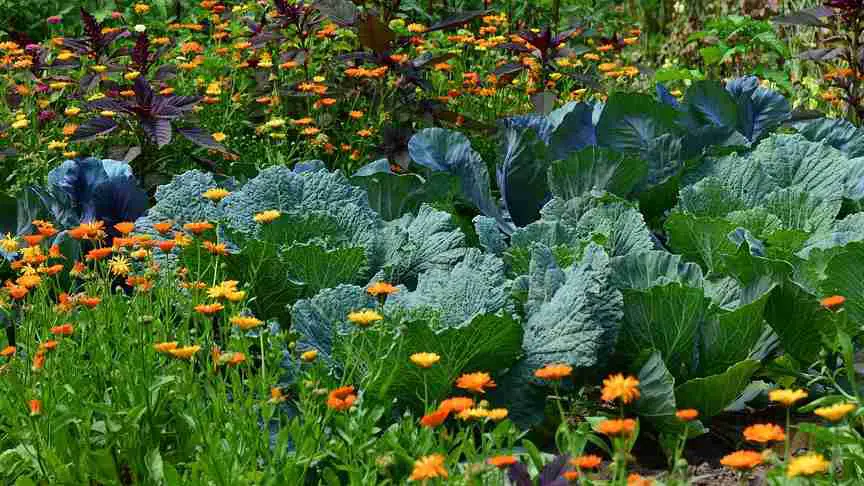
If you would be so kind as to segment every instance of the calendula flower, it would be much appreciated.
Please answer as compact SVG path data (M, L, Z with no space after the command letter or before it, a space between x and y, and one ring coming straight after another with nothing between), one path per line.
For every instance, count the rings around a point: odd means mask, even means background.
M739 450L727 455L722 458L720 462L723 466L740 471L752 469L763 463L763 457L761 453L755 451L745 450Z
M220 303L216 303L206 304L200 304L195 306L194 309L195 311L205 315L212 315L217 313L223 310L224 306Z
M484 419L488 417L488 411L484 408L469 408L457 414L457 418L464 421Z
M0 249L8 253L13 253L17 251L19 246L18 242L10 233L6 233L3 238L0 242Z
M330 408L337 411L345 411L351 408L357 398L356 394L354 394L354 386L343 386L331 391L328 396L327 405Z
M630 473L627 478L627 486L652 486L654 483L654 479L646 478L636 473Z
M387 282L380 281L366 287L367 293L373 296L390 295L397 293L399 290L398 288Z
M785 434L783 428L775 424L754 424L744 429L743 434L747 441L759 443L766 443L774 441L781 441L785 440Z
M620 436L629 436L633 434L637 425L635 419L608 419L601 422L597 425L597 432L611 437Z
M628 404L641 396L638 388L639 384L639 380L631 376L626 377L621 373L608 376L605 380L604 378L601 398L605 401L612 401L619 399L624 404Z
M213 255L222 256L228 255L228 251L225 243L215 243L209 240L203 242L203 246L207 252Z
M230 321L232 325L236 326L245 331L249 330L262 325L263 321L252 316L237 315L232 317Z
M311 350L308 350L302 353L300 357L302 361L307 362L314 362L318 355L318 351L314 349Z
M215 286L209 288L207 292L208 297L212 299L218 299L227 298L228 295L237 291L237 286L239 282L232 280L227 280L222 282Z
M153 345L154 350L160 353L168 353L172 350L177 349L178 345L178 341L173 341L171 342L166 342L158 343Z
M456 384L457 387L463 389L473 391L477 393L485 393L485 389L490 388L495 388L496 384L491 378L489 374L485 372L478 372L474 373L464 374L457 379Z
M422 368L429 368L440 360L440 356L435 353L424 352L420 353L415 353L410 356L410 361L416 365Z
M131 271L131 267L129 261L126 257L122 256L115 256L110 259L108 263L109 270L113 275L122 276L128 275Z
M221 132L216 132L211 135L211 136L216 143L221 143L227 139L227 135L225 133Z
M199 345L193 345L180 348L175 348L168 351L168 352L173 358L188 360L192 358L201 348Z
M570 460L570 464L581 469L594 469L599 467L602 463L602 458L596 455L582 455L577 457Z
M86 307L93 309L101 302L101 298L94 296L88 296L84 295L78 297L77 302Z
M42 404L41 400L35 399L29 401L30 416L38 416L42 414Z
M52 327L50 330L51 333L55 335L69 336L74 333L74 328L71 324L67 323L61 325Z
M184 224L184 229L196 235L199 235L205 231L215 228L212 223L205 221L200 222L193 222Z
M457 413L472 407L474 404L474 400L469 397L452 397L454 398L445 399L439 406L439 411L447 411L447 413Z
M442 424L448 417L450 413L450 410L444 409L440 409L423 416L420 420L420 424L425 427L433 428L438 426Z
M831 463L825 459L823 455L816 453L810 453L792 458L789 462L786 473L787 477L810 476L827 472Z
M134 13L141 15L148 13L150 10L150 6L146 4L140 3L138 3L133 6Z
M281 388L277 387L273 387L271 390L271 397L269 400L270 403L279 403L285 401L286 399Z
M769 392L769 400L773 402L777 402L782 404L787 407L791 406L795 403L807 397L808 393L801 389L796 390L786 389L777 389Z
M425 481L438 478L448 478L448 473L444 466L445 460L444 456L437 454L423 456L415 461L413 470L409 478L410 481Z
M572 367L565 364L549 364L535 371L534 376L541 379L550 380L560 380L572 374Z
M849 403L837 403L830 406L818 408L814 410L814 413L819 416L833 422L837 422L843 419L847 415L856 409L857 405Z
M488 458L486 463L500 469L503 469L518 462L517 457L510 455L499 455Z
M254 221L260 224L266 224L271 223L280 217L281 215L280 211L276 210L268 210L256 214L253 216Z
M211 188L201 194L203 197L211 201L216 202L220 201L232 193L224 188Z
M10 358L15 355L17 348L14 346L9 345L4 348L0 352L0 356L4 357L5 358Z
M383 316L377 312L371 309L363 309L363 310L351 312L348 316L348 320L356 325L363 327L366 327L375 322L383 320Z
M113 247L104 247L90 250L86 255L85 258L88 261L96 261L101 260L113 253Z
M509 411L505 408L496 408L488 410L486 416L489 420L497 422L506 419L509 415Z
M692 421L698 418L699 414L698 410L692 409L682 409L676 411L676 417L683 422L687 422Z
M836 309L842 306L846 301L845 297L838 295L826 297L820 300L820 304L827 309L831 310Z
M169 232L173 226L173 221L169 220L165 220L167 221L162 221L153 225L154 229L161 234L165 234Z

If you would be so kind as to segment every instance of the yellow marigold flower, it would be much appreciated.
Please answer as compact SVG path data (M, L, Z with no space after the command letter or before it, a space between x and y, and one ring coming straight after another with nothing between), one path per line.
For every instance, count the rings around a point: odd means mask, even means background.
M208 316L213 315L225 309L221 303L212 303L210 304L199 304L194 307L195 311Z
M122 276L128 275L131 271L131 266L129 260L124 256L117 255L113 257L109 260L108 265L110 271L113 275Z
M419 353L415 353L410 356L410 361L416 365L422 368L429 368L440 360L440 356L436 353L423 352Z
M277 210L268 210L255 214L253 218L254 221L260 224L266 224L271 223L277 219L281 216L281 212Z
M457 379L456 386L462 389L473 391L477 393L485 393L485 388L495 388L496 384L491 378L489 374L485 372L478 372L474 373L464 374Z
M6 233L3 238L0 242L0 249L8 253L13 253L17 251L19 246L18 242L10 233Z
M787 467L787 477L810 476L827 472L829 468L830 462L825 459L823 455L816 453L811 453L799 456L791 459Z
M179 359L190 359L202 348L198 345L193 345L180 348L171 349L167 352L173 357Z
M720 462L722 465L735 470L749 470L759 465L764 461L761 453L755 451L745 450L740 450L727 455L722 458Z
M425 481L438 478L448 478L448 473L444 466L445 460L444 456L439 454L434 454L422 457L415 461L413 470L409 479L411 481Z
M383 281L379 281L367 287L367 293L373 296L390 295L398 292L400 290L391 284Z
M233 292L228 292L225 296L226 300L230 301L231 302L238 302L244 299L247 292L243 291L231 291Z
M488 410L487 415L487 419L498 422L507 418L510 412L505 408L496 408Z
M607 401L613 401L619 398L623 404L628 404L640 397L640 392L638 388L640 382L634 377L630 376L626 377L621 373L608 376L603 382L602 395L602 400Z
M214 229L214 225L212 223L205 221L201 221L199 222L193 222L184 224L184 229L194 234L198 235L210 229Z
M838 422L851 412L857 408L857 405L850 403L837 403L830 406L818 408L814 410L814 413L819 416L833 422Z
M769 392L769 400L773 402L777 402L782 404L787 407L791 406L795 403L807 397L808 393L801 389L796 390L786 389L777 389Z
M571 375L572 373L572 367L565 364L549 364L535 371L534 376L541 379L552 380L559 380Z
M21 129L25 128L29 126L29 121L26 119L19 119L12 123L11 126L14 129Z
M348 316L348 320L354 324L362 327L366 327L375 322L383 320L383 316L379 313L371 309L363 309L363 310L351 312Z
M232 193L224 188L211 188L201 194L203 197L214 202L218 202L226 197Z
M207 294L209 298L214 299L219 299L227 297L230 294L237 291L238 281L232 280L226 280L217 285L212 287L208 289Z
M167 353L177 348L179 343L176 341L171 342L165 342L154 344L153 347L157 352L163 353Z
M150 10L150 6L146 4L140 3L136 3L133 8L135 13L141 15L148 13Z
M127 73L122 77L128 81L132 81L139 77L141 73L138 71L132 71Z
M222 92L220 84L217 82L213 82L209 83L206 89L205 93L210 96L217 96L221 95Z
M252 316L245 316L237 315L230 319L231 324L236 326L245 331L252 329L259 326L263 324L263 321Z
M316 359L318 355L318 351L314 349L311 349L306 351L302 353L300 357L302 361L307 362L312 362Z
M52 140L47 145L48 150L64 150L68 144L67 142Z
M212 139L218 143L220 143L227 139L227 135L222 132L216 132L212 134Z
M744 429L743 434L747 441L759 443L766 443L774 441L781 441L785 440L785 434L782 428L775 424L754 424Z

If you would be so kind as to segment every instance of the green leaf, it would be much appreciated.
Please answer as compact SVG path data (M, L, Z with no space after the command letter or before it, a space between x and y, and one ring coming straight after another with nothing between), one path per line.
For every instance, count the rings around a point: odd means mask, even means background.
M522 328L512 317L484 314L477 316L461 328L448 328L435 332L427 320L408 322L399 339L405 340L396 344L378 365L369 365L375 369L374 379L368 390L384 403L395 397L416 407L422 407L424 400L423 394L428 393L428 404L434 403L446 397L452 389L456 380L461 374L474 371L492 372L510 367L521 356ZM433 367L423 369L410 362L410 355L420 352L432 352L442 357ZM381 350L370 349L372 355Z
M609 99L597 123L597 133L598 145L610 148L621 153L641 153L649 149L658 137L673 131L678 114L674 108L658 102L648 95L631 93L615 93Z
M822 335L828 334L833 327L829 313L821 308L818 297L809 293L798 284L787 279L773 291L767 303L764 317L780 338L784 351L800 362L807 364L814 362L817 358L820 350L819 339Z
M675 379L666 367L661 352L654 351L638 371L637 377L640 383L640 397L633 405L633 412L642 417L653 419L660 419L675 416L676 406L674 390L675 384Z
M628 195L638 183L647 173L647 164L637 157L620 154L611 150L595 147L589 147L571 154L568 158L553 162L549 168L548 175L549 186L554 196L565 200L582 196L594 190L605 191L624 197Z
M697 367L693 353L699 331L707 317L709 302L701 288L690 288L677 283L670 283L644 290L626 289L622 291L624 300L624 315L617 347L618 352L631 359L636 359L641 351L647 349L654 349L661 353L668 369L677 379L687 379Z
M433 269L421 274L415 291L402 291L388 298L386 307L421 308L429 308L439 312L443 325L450 327L460 327L469 321L477 314L495 313L506 308L508 304L509 287L504 272L504 263L497 256L482 254L478 249L468 249L463 260L449 270Z
M676 388L675 393L677 406L682 409L691 408L698 410L702 418L710 418L722 412L725 407L734 402L749 383L752 376L760 366L759 360L745 360L734 365L722 373L702 378L695 378L685 382Z
M688 287L701 288L703 284L703 275L700 267L696 264L684 262L681 256L662 251L652 251L633 253L620 257L616 257L611 259L613 285L620 289L647 289L654 286L675 282Z
M385 221L390 221L410 212L415 212L419 207L424 199L431 200L425 192L427 188L422 178L414 174L397 174L389 172L383 172L362 176L355 176L350 180L355 184L366 189L369 199L370 207L376 211Z
M498 183L502 198L514 224L521 227L539 219L541 208L547 199L548 188L546 176L551 160L548 147L532 128L522 129L509 128L505 131L500 164L497 171Z
M148 452L145 458L145 463L150 480L157 484L162 482L164 480L163 461L158 447Z
M724 269L722 255L731 254L737 252L737 246L727 237L735 228L735 224L723 219L710 217L702 217L691 214L675 211L667 220L665 227L669 238L668 244L671 249L688 259L697 263L709 274L722 273Z
M770 296L770 288L758 298L731 311L719 310L707 320L701 330L700 351L700 360L696 375L701 376L706 376L723 373L726 369L751 356L752 351L762 335L765 328L763 312Z
M358 247L327 249L319 245L310 243L296 243L280 250L280 260L284 264L285 276L290 280L301 283L304 287L304 294L311 296L326 288L334 287L340 284L347 284L358 283L367 268L367 260L364 248Z
M864 321L864 277L864 242L854 242L845 246L842 252L831 258L825 270L825 279L820 285L821 297L835 295L843 295L846 299L844 308L852 322L861 325Z

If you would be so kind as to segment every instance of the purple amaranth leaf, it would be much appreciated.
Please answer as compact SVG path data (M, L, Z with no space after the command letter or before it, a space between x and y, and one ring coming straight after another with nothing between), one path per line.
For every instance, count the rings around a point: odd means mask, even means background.
M215 140L213 138L211 134L202 128L192 126L194 127L188 127L178 128L177 131L179 133L184 137L196 144L204 148L227 152L226 148Z
M104 117L97 117L81 124L76 130L70 138L70 141L84 141L91 140L99 136L104 135L118 128L118 124L110 118Z

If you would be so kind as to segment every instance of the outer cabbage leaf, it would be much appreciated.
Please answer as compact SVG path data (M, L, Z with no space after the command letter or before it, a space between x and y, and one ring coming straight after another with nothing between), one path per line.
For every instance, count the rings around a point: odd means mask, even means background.
M825 143L841 151L849 157L864 157L864 130L858 128L847 120L841 119L821 118L797 123L796 127L801 135L812 141Z
M386 307L427 308L439 311L442 325L449 327L462 327L477 314L493 314L505 308L508 303L509 287L504 272L504 263L497 256L482 254L478 249L469 249L465 254L464 259L449 270L441 269L433 269L421 274L415 291L402 291L388 298Z
M750 382L752 376L760 366L759 360L747 360L737 363L722 373L702 378L695 378L685 382L675 389L676 406L680 408L692 408L699 411L701 417L710 418L720 413L729 405L735 401Z
M647 174L647 166L644 161L633 156L620 154L607 149L596 147L590 147L570 154L567 158L553 162L549 168L548 175L549 185L554 196L566 200L585 195L595 190L602 191L607 191L622 197L626 197Z
M703 275L700 267L696 264L684 262L681 256L662 251L649 251L638 253L633 253L620 257L611 258L612 280L615 287L622 289L647 289L654 286L675 282L688 287L699 288L703 287Z
M225 215L221 204L216 204L201 195L209 189L226 186L218 184L212 174L194 170L190 170L174 177L170 183L158 187L155 194L156 203L151 207L147 214L147 219L152 223L157 223L163 220L172 220L181 224L189 222L202 221L221 221Z
M449 213L437 210L423 204L416 215L407 214L396 220L386 223L382 232L381 243L383 278L392 283L412 283L420 273L432 270L448 270L465 254L465 238L463 233L453 224Z
M725 88L731 95L737 105L738 118L735 128L751 142L756 142L786 121L792 116L789 102L780 94L760 86L758 78L751 76L731 80L727 82Z
M508 128L503 134L501 161L497 170L497 180L504 205L516 226L524 226L538 219L540 215L540 210L549 197L546 175L551 159L547 146L532 129L517 130Z

